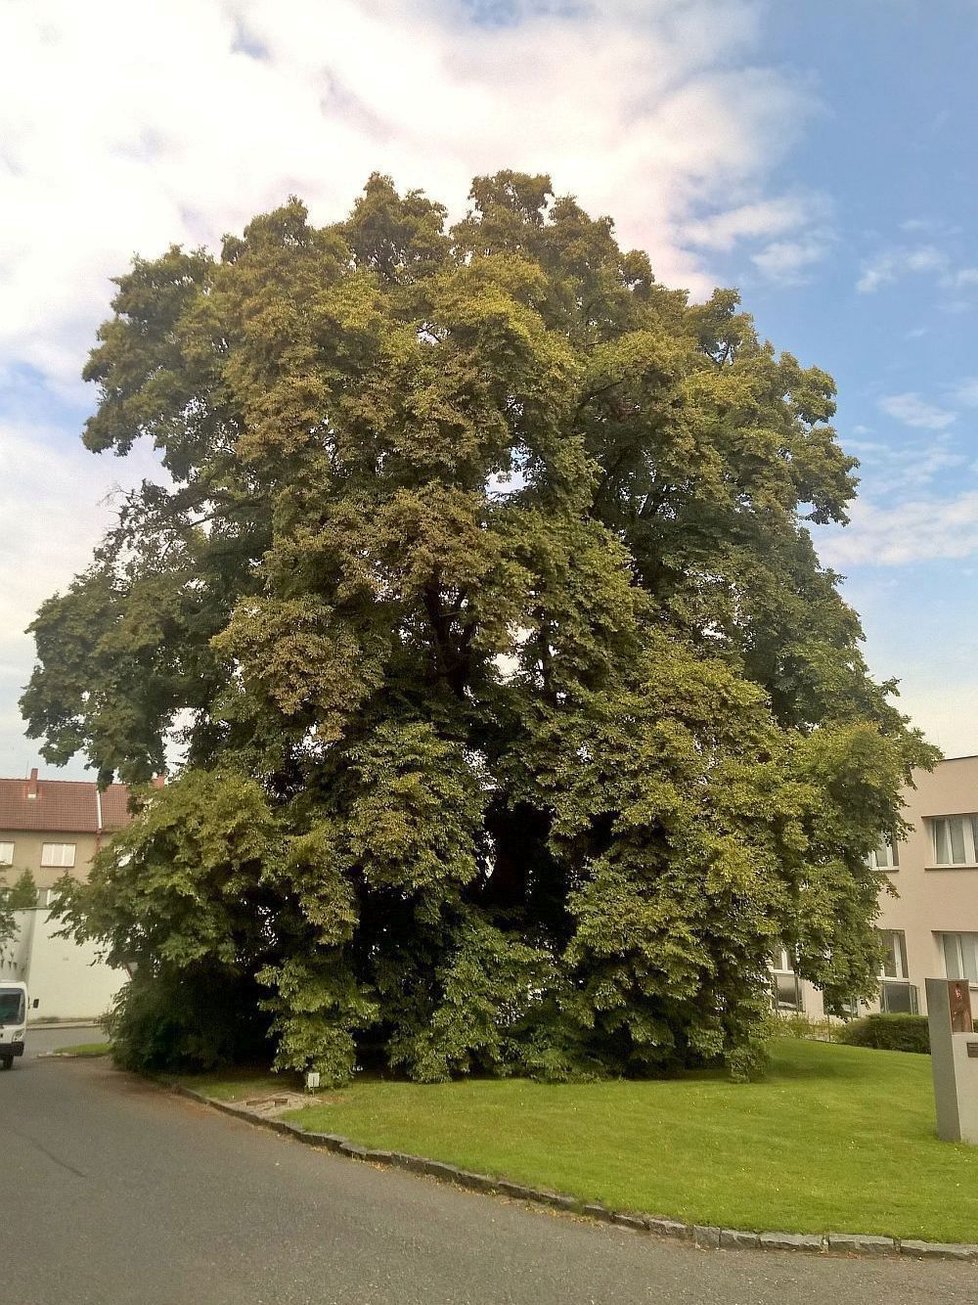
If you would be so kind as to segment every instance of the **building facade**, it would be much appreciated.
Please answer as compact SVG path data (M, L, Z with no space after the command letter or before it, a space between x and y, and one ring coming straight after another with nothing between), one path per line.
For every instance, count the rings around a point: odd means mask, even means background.
M866 1009L926 1014L926 977L966 978L977 995L972 998L978 1008L978 756L945 759L931 772L914 772L914 786L904 791L904 819L913 827L903 838L884 841L871 858L874 865L885 872L894 893L881 895L879 923L886 952L878 1001ZM776 1006L783 1012L798 1012L817 1019L823 1015L821 994L809 984L795 978L789 957L783 952L775 960L773 978Z
M127 787L115 784L100 792L93 782L39 780L36 768L27 779L0 779L0 873L9 887L26 871L30 872L39 891L36 908L16 912L17 935L0 960L0 978L14 978L28 983L32 1000L37 999L36 1019L95 1019L106 1011L127 976L103 964L95 947L59 937L60 922L52 918L47 907L51 888L65 872L79 879L86 879L91 860L102 844L130 821Z

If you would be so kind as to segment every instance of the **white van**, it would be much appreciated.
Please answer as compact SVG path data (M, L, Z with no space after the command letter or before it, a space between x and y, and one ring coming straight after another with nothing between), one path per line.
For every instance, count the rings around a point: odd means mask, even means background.
M0 981L0 1065L7 1070L12 1069L14 1057L23 1055L28 1003L27 987L24 983Z

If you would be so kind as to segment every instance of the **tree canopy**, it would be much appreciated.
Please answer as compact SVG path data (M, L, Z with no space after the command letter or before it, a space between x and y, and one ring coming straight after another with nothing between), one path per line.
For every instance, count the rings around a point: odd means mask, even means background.
M168 478L132 492L88 570L42 606L33 626L39 661L21 705L51 762L83 753L100 776L140 784L164 767L167 737L179 733L186 759L173 782L142 797L139 818L100 855L88 885L68 891L64 908L79 934L104 940L114 961L139 961L124 1012L154 1048L154 1019L183 1020L173 1054L200 1059L269 1032L280 1067L314 1067L335 1081L369 1058L427 1081L469 1071L640 1074L724 1059L738 1072L750 1064L769 995L768 955L784 943L832 1003L873 992L881 961L872 925L883 877L866 860L882 834L900 829L899 787L935 755L866 671L858 619L817 557L806 523L845 522L855 463L836 443L832 378L761 341L730 289L699 305L657 283L644 253L619 249L611 222L551 193L549 179L507 172L474 181L469 215L449 228L443 206L373 175L346 222L317 229L296 198L224 240L220 256L175 247L125 273L84 374L101 392L83 439L92 452L125 454L139 438L156 446Z

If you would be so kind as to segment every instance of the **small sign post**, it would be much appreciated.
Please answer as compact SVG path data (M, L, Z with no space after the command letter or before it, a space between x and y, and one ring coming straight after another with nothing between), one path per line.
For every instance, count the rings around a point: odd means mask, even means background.
M927 1004L938 1136L943 1140L978 1144L978 1038L975 1033L968 980L927 979L926 984Z

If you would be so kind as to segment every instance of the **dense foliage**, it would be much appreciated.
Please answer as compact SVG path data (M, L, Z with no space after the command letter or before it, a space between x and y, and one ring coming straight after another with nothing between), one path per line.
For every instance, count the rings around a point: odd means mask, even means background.
M185 766L99 859L89 886L68 894L64 909L78 934L105 940L112 961L137 961L132 1007L150 1011L161 992L217 992L215 1008L265 1012L281 1067L313 1067L338 1080L367 1056L427 1081L470 1071L643 1074L723 1058L737 1073L749 1068L768 995L767 955L783 941L831 1002L872 992L880 960L872 924L882 877L865 860L884 832L900 829L898 788L932 754L865 670L858 621L817 559L805 522L844 522L854 463L834 442L832 379L761 342L730 290L699 306L656 283L644 254L619 250L609 219L591 220L572 199L552 200L547 178L506 173L474 182L470 216L449 230L441 206L374 175L346 223L316 229L297 200L225 239L220 257L175 248L125 274L86 371L102 398L84 433L89 449L125 454L139 437L154 442L170 479L134 492L87 572L42 607L33 627L40 659L22 705L52 762L83 752L105 780L145 781L164 764L166 736L177 727L187 750Z
M851 1021L840 1029L838 1040L852 1046L926 1054L930 1054L929 1024L926 1016L900 1013L875 1013Z

